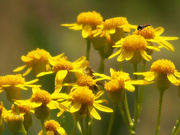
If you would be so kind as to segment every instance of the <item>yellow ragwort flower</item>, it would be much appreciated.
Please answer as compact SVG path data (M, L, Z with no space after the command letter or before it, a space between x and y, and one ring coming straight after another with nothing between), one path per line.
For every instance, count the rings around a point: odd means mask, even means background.
M150 81L155 80L156 85L158 88L162 88L167 89L169 87L170 83L175 84L173 85L178 85L179 83L178 79L176 77L180 78L180 74L175 68L175 67L174 63L169 60L165 59L160 59L156 61L151 65L151 67L150 71L146 72L136 73L133 74L142 75L143 75L145 80Z
M142 29L137 29L134 33L134 34L143 36L147 41L153 43L153 42L158 43L160 48L163 47L164 47L169 50L172 51L174 51L174 47L168 42L166 41L169 40L176 40L179 38L177 37L165 37L160 35L164 32L164 28L160 27L156 28L156 29L151 26L152 25L148 25L145 27L140 28Z
M141 61L143 57L143 59L147 60L145 61L150 61L152 59L150 55L147 54L146 49L154 50L158 51L160 50L156 47L149 45L144 37L140 35L128 35L128 36L118 41L114 47L115 47L119 48L120 46L120 49L109 57L109 59L117 55L119 55L117 59L117 61L120 61L127 60L133 63L137 63Z
M69 24L61 24L61 26L66 26L70 28L68 29L78 30L82 30L82 37L85 38L86 38L91 35L92 30L98 29L96 28L103 23L103 17L98 13L94 11L92 12L84 12L80 13L77 17L77 23Z
M76 77L77 77L83 74L83 72L84 68L88 65L88 61L86 61L86 57L82 56L84 57L82 57L77 60L73 62L68 61L67 57L61 57L50 61L50 63L53 67L52 66L52 71L44 72L39 73L37 76L37 77L44 76L44 75L56 73L55 82L55 86L57 91L57 87L62 84L63 81L68 74L68 73L73 72L75 73Z
M66 131L62 128L58 122L54 120L49 120L45 122L45 126L46 132L47 135L52 135L50 134L55 135L67 135ZM39 135L43 135L43 131L42 130L37 134Z
M49 62L49 58L50 60L52 56L51 56L49 52L48 52L43 49L41 49L37 48L37 49L30 52L25 56L24 55L21 57L22 61L26 63L26 65L19 67L13 70L14 72L18 72L26 68L27 66L28 68L24 74L23 75L23 76L27 75L31 70L33 72L35 76L39 73L42 72L51 70L51 68Z
M27 82L26 83L25 78L23 78L21 74L16 74L18 75L12 75L0 76L0 91L1 93L4 89L5 90L7 98L7 99L11 101L13 99L20 99L21 94L20 90L22 89L23 90L27 90L26 86L27 87L40 87L40 85L34 85L33 83L37 82L38 80L39 79L35 79L31 81Z
M70 93L69 96L70 97L66 102L66 104L70 106L70 112L73 113L77 112L81 114L79 115L83 115L85 113L87 114L86 110L88 110L88 111L95 119L100 120L101 118L100 116L95 109L95 108L101 111L106 112L113 112L113 110L100 104L101 103L106 101L103 99L96 100L104 93L103 91L99 91L95 96L92 91L87 87L75 87L73 88L72 88Z
M126 18L127 17L113 17L115 18L106 19L103 24L102 27L102 29L99 29L99 30L94 36L100 35L100 37L104 36L108 37L106 36L111 35L111 39L115 42L126 35L123 34L126 32L130 32L131 29L136 29L136 26L134 25L129 24Z

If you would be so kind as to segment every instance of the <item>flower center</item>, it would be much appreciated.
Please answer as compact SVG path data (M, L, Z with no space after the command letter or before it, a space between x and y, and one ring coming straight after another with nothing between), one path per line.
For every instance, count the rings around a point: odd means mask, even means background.
M145 50L147 45L147 42L144 37L143 37L139 35L130 35L125 38L124 39L122 44L122 48L126 51L134 51L141 50Z
M30 101L33 102L41 102L43 104L47 104L52 100L50 95L47 91L43 90L38 90L34 93L33 94L31 97Z
M124 17L116 17L114 18L113 18L105 20L104 24L103 25L103 29L108 29L106 30L113 29L114 29L118 27L119 26L125 25L129 23L128 22L126 18Z
M77 84L80 86L94 86L96 83L90 75L84 75L80 77L77 79Z
M154 38L156 33L155 29L151 26L147 26L147 27L142 28L144 29L136 30L134 33L134 34L143 36L145 39L153 39Z
M20 74L17 75L11 75L1 76L0 79L0 86L5 85L14 85L23 84L21 85L25 84L25 79L21 77L23 76Z
M175 71L175 65L173 64L174 63L166 59L161 59L159 60L158 60L152 64L151 68L151 72L152 71L162 74L174 73Z
M19 112L22 113L29 113L31 109L31 106L29 105L18 105ZM11 107L12 112L16 112L14 105Z
M30 65L34 63L40 62L40 61L45 63L49 63L49 60L48 60L51 56L49 52L48 52L43 49L41 49L37 48L37 49L32 51L27 54L28 55L24 57L26 57L24 60L26 63Z
M82 103L83 104L93 104L94 100L95 100L95 96L94 95L90 89L86 87L78 87L78 88L71 92L70 95L72 96L73 100L73 101Z
M69 61L64 57L65 58L61 58L57 61L55 63L53 67L53 70L56 72L60 70L72 70L73 68L73 66L71 62Z
M113 72L111 76L111 80L122 78L125 82L126 81L130 80L129 74L127 73L125 73L121 71L119 72L120 71L116 72Z
M78 15L77 20L77 24L89 25L94 26L99 25L103 23L103 19L101 15L98 13L94 11L92 12L83 12Z
M46 122L45 121L45 125L46 131L54 131L55 132L60 126L60 124L54 120L50 120Z
M124 88L124 80L122 79L114 79L106 83L105 84L105 89L109 92L113 92L118 91Z

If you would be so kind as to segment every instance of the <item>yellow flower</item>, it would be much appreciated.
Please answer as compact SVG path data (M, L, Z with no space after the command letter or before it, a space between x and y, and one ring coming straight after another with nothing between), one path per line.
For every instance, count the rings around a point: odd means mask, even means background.
M103 99L95 100L97 99L104 93L103 91L99 91L95 96L92 91L87 87L75 87L71 89L71 91L69 95L70 97L68 101L66 101L66 104L70 106L70 112L73 113L77 112L81 114L79 115L84 115L82 114L87 113L86 110L88 110L91 115L96 119L100 120L101 118L100 116L95 109L95 108L101 111L106 112L113 112L113 110L109 108L99 104L106 101Z
M12 71L17 72L18 72L22 70L28 66L28 68L24 74L23 75L23 76L27 75L31 70L33 72L35 76L39 73L44 71L48 71L51 70L50 64L49 63L49 59L52 57L49 52L46 51L42 49L37 48L37 49L30 52L25 56L24 55L21 57L22 61L26 63L26 65L19 67Z
M149 26L151 25L147 26L141 29L135 31L134 34L143 36L147 41L152 43L154 42L159 44L160 46L158 47L162 48L160 47L165 47L167 49L171 51L174 51L174 47L168 42L165 40L176 40L179 38L177 37L169 37L159 36L164 32L164 28L160 27L159 27L155 29L151 26Z
M94 36L100 35L100 37L105 36L107 37L109 35L111 36L111 40L113 40L115 42L119 40L121 39L119 38L125 37L124 33L126 32L130 32L131 29L136 29L136 26L134 25L129 24L126 18L127 17L116 17L109 19L105 20L105 22L103 24L102 29L99 30Z
M143 59L147 60L145 61L150 61L152 59L150 55L147 54L146 49L154 50L159 51L159 49L148 44L144 37L140 35L128 35L128 36L124 38L117 42L115 46L113 47L120 47L120 49L109 57L109 59L117 55L119 55L117 59L119 61L127 60L133 63L137 63L141 61L143 57Z
M170 83L175 84L173 85L178 85L179 83L178 79L176 77L180 78L180 73L175 69L175 65L170 60L164 59L160 59L156 61L151 65L151 67L150 71L146 72L138 73L133 73L139 75L143 75L145 80L150 81L155 80L156 86L161 89L167 89L169 87Z
M58 122L54 120L49 120L45 122L45 124L46 134L49 135L53 134L54 135L67 135L66 131L62 128ZM37 134L39 135L43 135L43 131L41 131Z
M69 24L62 24L62 26L66 26L70 28L68 29L78 30L82 30L82 37L85 38L86 38L91 35L92 30L98 29L96 28L103 23L103 17L98 13L94 11L92 12L84 12L80 13L77 17L77 23Z
M83 72L84 68L88 65L88 61L86 61L86 57L82 56L84 57L82 57L77 60L73 62L68 61L67 57L61 57L55 60L50 61L51 65L53 66L52 71L46 72L42 72L37 75L37 77L44 76L44 75L56 73L55 82L55 86L56 88L54 89L58 90L60 85L61 85L63 81L68 74L68 73L73 72L75 73L76 77L77 77L83 74Z
M38 79L35 79L31 81L27 82L26 83L25 78L23 78L21 74L16 74L18 75L12 75L0 76L0 91L3 92L1 91L5 90L7 99L10 101L12 101L12 99L20 99L21 95L21 94L20 90L22 89L23 90L27 90L26 86L27 87L40 87L40 85L34 85L32 84L38 81Z

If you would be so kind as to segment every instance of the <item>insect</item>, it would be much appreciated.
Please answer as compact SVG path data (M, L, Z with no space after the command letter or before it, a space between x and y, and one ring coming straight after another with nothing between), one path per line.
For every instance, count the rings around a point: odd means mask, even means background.
M151 24L142 24L144 25L139 25L137 28L137 30L141 30L146 27L149 26L151 26Z

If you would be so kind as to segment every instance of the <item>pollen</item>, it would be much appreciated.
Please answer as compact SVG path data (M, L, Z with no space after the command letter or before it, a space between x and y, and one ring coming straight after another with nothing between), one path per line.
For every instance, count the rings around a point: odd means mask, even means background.
M77 24L82 25L80 24L84 25L88 25L95 26L99 25L103 23L103 17L98 13L94 11L92 12L83 12L78 15L77 20Z
M138 30L137 29L134 33L134 34L143 36L145 39L154 39L156 33L155 29L151 26L148 26L142 29Z
M123 71L119 71L117 72L113 72L111 76L111 80L118 79L119 78L123 78L124 81L126 81L130 80L129 74L127 73L121 72Z
M33 94L31 97L30 101L33 102L39 102L43 104L47 104L52 100L50 95L51 94L44 90L38 90L34 93Z
M60 126L60 124L54 120L50 120L46 122L45 121L45 125L46 131L54 131L55 132Z
M173 64L174 63L166 59L161 59L156 61L152 64L151 69L151 71L156 72L160 74L166 74L170 73L174 74L175 72L175 65Z
M37 49L30 52L24 57L23 62L24 60L27 64L32 65L33 63L37 63L37 62L41 61L45 63L49 63L49 60L48 60L51 56L49 52L48 52L43 49L41 49L37 48Z
M118 91L122 89L123 89L125 84L124 85L124 80L122 79L114 79L106 83L105 84L105 89L109 92L113 92Z
M72 70L73 68L73 66L71 62L66 59L68 58L64 57L62 59L61 57L58 61L57 60L53 66L53 70L56 72L60 70Z
M31 106L29 105L18 105L19 112L22 113L29 113L31 109ZM15 114L16 111L14 106L13 104L11 108L12 112L14 112Z
M147 42L144 37L143 37L139 35L130 35L125 38L124 39L122 44L122 48L126 51L132 51L145 50L147 45Z
M10 86L14 85L23 84L21 85L25 84L25 79L21 76L23 75L19 74L17 75L11 75L1 76L0 79L0 86L5 85L12 85Z
M93 86L96 84L96 83L90 75L84 75L80 77L77 79L77 84L80 86L90 86L88 87Z
M128 22L126 18L124 17L117 17L113 18L105 20L104 24L102 25L104 26L103 29L108 29L106 30L113 29L114 29L118 27L119 26L125 25L129 23Z
M95 96L91 90L87 87L79 87L77 88L69 94L72 96L74 102L79 102L83 104L93 104L94 100L95 100Z

